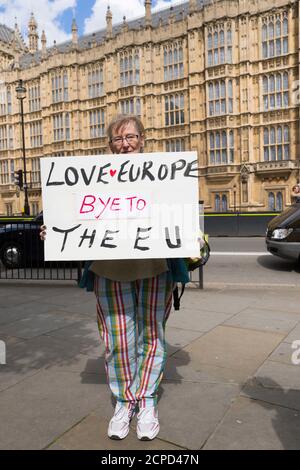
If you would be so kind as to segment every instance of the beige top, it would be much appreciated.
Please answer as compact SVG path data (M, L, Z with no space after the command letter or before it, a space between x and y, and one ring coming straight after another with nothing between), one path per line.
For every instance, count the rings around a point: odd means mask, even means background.
M168 271L167 261L164 259L135 259L133 260L126 259L122 260L103 260L93 261L89 269L97 275L103 277L116 281L133 281L139 279L151 278L164 272Z

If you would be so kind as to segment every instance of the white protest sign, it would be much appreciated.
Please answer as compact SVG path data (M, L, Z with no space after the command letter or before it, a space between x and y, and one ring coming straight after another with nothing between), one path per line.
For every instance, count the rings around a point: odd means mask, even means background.
M197 152L181 152L176 153L128 154L47 158L41 158L41 170L44 223L47 227L47 235L45 243L45 260L91 260L189 257L199 256L198 171Z

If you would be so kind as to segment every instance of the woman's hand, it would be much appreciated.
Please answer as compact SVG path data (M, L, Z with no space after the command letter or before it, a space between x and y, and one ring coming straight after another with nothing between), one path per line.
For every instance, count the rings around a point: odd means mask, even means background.
M46 238L46 231L47 227L44 225L43 224L40 228L40 238L41 240L45 240Z

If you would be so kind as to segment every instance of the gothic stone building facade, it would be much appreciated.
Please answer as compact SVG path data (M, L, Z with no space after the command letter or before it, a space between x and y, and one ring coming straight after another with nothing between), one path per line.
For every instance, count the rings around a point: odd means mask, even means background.
M0 110L0 215L22 213L24 197L14 183L14 172L23 168L20 111L15 89L20 77L27 88L27 95L24 101L27 174L31 214L41 209L40 156L57 156L101 154L108 152L104 128L117 113L135 113L141 116L146 128L146 151L172 151L197 150L200 168L199 199L203 199L206 211L240 210L245 211L281 210L290 204L290 189L299 177L299 98L298 94L299 66L299 0L191 0L159 13L151 13L151 0L145 0L145 17L113 26L112 13L108 7L105 29L79 38L75 18L72 25L72 41L47 47L44 30L39 45L38 29L33 13L29 21L28 46L23 41L16 25L15 31L0 24L0 77L1 81Z

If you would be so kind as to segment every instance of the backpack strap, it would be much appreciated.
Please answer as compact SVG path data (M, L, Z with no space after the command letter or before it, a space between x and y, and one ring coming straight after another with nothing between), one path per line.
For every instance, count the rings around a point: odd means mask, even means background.
M181 292L179 296L179 292L178 285L177 283L176 286L173 291L173 303L174 309L175 311L180 309L180 301L185 289L185 283L181 283Z

